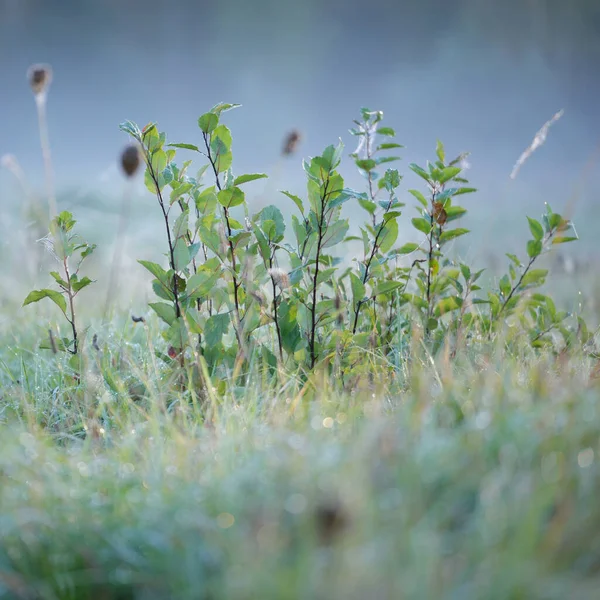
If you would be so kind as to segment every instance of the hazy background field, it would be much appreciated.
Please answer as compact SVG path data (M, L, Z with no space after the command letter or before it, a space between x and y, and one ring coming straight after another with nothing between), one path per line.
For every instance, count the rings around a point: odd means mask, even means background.
M539 216L546 200L557 210L571 212L582 240L563 251L581 262L593 258L600 212L596 189L600 173L600 117L598 65L600 58L600 5L594 0L555 1L541 0L436 0L399 2L344 0L244 0L213 3L103 0L0 0L0 155L15 154L35 193L43 194L43 172L34 102L24 74L32 62L49 62L55 70L48 103L49 125L60 207L73 209L86 235L101 245L97 261L110 256L124 185L115 160L127 138L117 128L122 120L157 121L171 141L198 142L197 117L218 101L239 102L244 107L225 117L234 134L234 171L270 173L272 179L247 187L255 206L276 202L291 211L291 203L277 193L278 188L304 193L301 157L316 154L342 136L350 153L355 147L348 130L362 105L384 110L387 124L395 127L405 148L399 170L408 174L407 164L433 158L437 137L444 141L450 154L471 151L469 176L481 192L465 201L469 212L464 225L474 230L459 249L470 258L484 259L521 249L528 231L524 213ZM153 200L139 180L132 195L134 220L128 231L134 254L126 264L136 273L133 258L159 256L163 246L155 244L162 226ZM1 238L4 258L14 255L14 237L21 229L22 191L12 174L0 168ZM546 144L533 155L514 182L508 178L514 163L541 125L561 108L566 112L550 131ZM283 136L293 127L305 135L297 155L284 160L280 157ZM349 159L342 168L350 186L362 185ZM409 173L403 189L421 185ZM414 213L409 195L406 224Z

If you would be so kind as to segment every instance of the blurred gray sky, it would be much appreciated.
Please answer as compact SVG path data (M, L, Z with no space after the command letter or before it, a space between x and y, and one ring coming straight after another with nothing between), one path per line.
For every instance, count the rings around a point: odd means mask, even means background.
M481 192L465 201L473 221L478 222L481 239L504 223L510 228L518 217L517 238L527 233L523 210L536 215L547 200L559 211L576 192L579 199L576 215L585 229L600 218L595 188L600 169L593 163L586 182L582 175L600 140L599 116L600 2L595 0L563 2L552 0L426 0L361 2L357 0L246 0L218 2L134 0L0 0L0 155L14 152L33 181L43 180L34 102L24 75L31 62L51 62L55 73L48 104L50 133L59 188L76 190L85 203L94 195L112 196L122 183L114 161L126 139L117 127L126 118L142 124L154 119L173 141L198 142L197 116L219 101L240 102L244 107L225 115L234 136L234 170L274 172L274 181L249 188L261 203L272 202L274 189L287 188L302 193L304 186L300 155L281 163L279 156L283 137L290 128L298 127L305 135L299 154L312 156L342 136L350 153L353 141L347 132L362 105L384 110L387 124L396 128L399 142L406 145L399 168L407 174L407 164L433 158L436 138L444 140L450 154L472 151L470 176ZM545 145L534 154L514 183L508 177L515 161L545 121L562 107L566 114L551 130ZM16 192L7 173L0 173L0 200L8 204ZM342 169L351 184L361 185L349 159ZM405 188L419 184L408 176Z

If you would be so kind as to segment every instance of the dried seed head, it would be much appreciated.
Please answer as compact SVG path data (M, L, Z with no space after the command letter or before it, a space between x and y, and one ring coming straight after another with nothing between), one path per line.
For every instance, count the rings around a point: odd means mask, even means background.
M334 307L336 311L340 311L342 303L342 300L340 294L336 290L336 294L334 300Z
M276 285L282 290L286 289L290 287L290 281L289 276L287 272L279 268L272 268L268 270L268 273Z
M140 154L139 147L135 144L130 144L122 151L120 162L121 162L121 166L127 177L132 177L140 166Z
M285 138L284 146L282 152L283 155L291 155L296 151L300 141L301 141L301 133L297 130L292 130Z
M30 66L27 73L27 77L34 94L38 96L45 94L51 84L53 72L51 66L47 64L35 64Z

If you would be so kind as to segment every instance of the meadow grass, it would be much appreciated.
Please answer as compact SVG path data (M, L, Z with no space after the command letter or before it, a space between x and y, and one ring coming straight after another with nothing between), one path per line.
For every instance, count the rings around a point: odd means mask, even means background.
M145 326L116 321L99 351L87 344L87 368L80 381L74 381L66 358L32 350L42 328L24 321L14 323L27 346L5 345L0 357L1 407L3 451L0 455L0 597L59 599L107 598L591 598L600 580L600 470L598 466L600 414L591 360L580 356L555 357L523 347L519 353L505 351L499 342L456 357L432 359L415 345L412 361L400 369L379 367L351 393L341 392L336 382L316 373L304 384L289 379L266 384L258 371L245 390L231 389L211 405L193 403L188 395L163 384L170 373L149 358L158 323L151 318Z

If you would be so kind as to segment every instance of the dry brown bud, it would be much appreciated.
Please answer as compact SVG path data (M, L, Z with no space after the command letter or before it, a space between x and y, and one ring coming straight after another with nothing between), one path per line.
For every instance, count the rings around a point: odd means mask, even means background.
M433 204L433 217L436 222L440 225L445 225L447 218L447 214L444 208L444 205L440 202L435 201Z
M282 152L283 155L291 155L296 151L298 146L301 139L301 133L297 130L292 130L287 136L285 140L284 146Z
M27 73L27 77L30 85L35 95L38 96L47 92L52 80L53 71L51 66L47 64L35 64L30 66Z
M123 170L128 177L132 177L140 166L140 154L139 147L135 144L128 144L123 151L121 155L121 166Z

